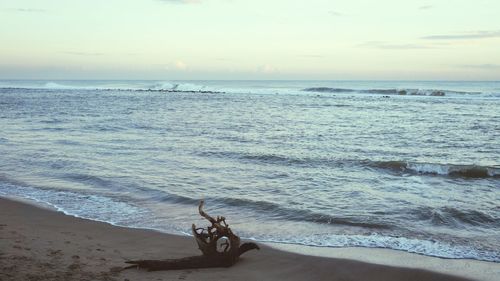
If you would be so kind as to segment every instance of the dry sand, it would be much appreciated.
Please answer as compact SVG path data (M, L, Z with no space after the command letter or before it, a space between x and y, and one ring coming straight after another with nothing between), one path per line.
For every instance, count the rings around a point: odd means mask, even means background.
M419 269L396 267L344 259L308 256L281 251L265 246L259 251L252 251L245 254L237 265L227 268L149 272L132 269L121 271L125 261L132 259L154 259L177 258L199 254L193 238L165 234L153 231L118 227L103 223L67 216L61 213L5 199L0 199L0 280L131 280L288 280L381 280L388 281L421 280L467 280L461 278ZM499 269L498 264L482 263L494 271ZM473 273L475 269L464 269ZM405 254L410 258L417 255Z

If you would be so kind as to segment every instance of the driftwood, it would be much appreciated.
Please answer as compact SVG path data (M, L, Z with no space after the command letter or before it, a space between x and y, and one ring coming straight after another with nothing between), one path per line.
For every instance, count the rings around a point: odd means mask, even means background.
M199 248L202 252L202 256L195 256L178 259L156 260L146 260L126 261L130 266L125 267L124 269L132 268L145 269L149 271L189 269L200 268L223 267L229 267L235 264L241 255L247 251L260 248L254 243L244 243L240 246L240 238L231 231L223 216L215 218L215 219L203 211L204 200L201 200L198 209L200 215L209 221L212 224L206 228L197 228L193 223L192 231Z

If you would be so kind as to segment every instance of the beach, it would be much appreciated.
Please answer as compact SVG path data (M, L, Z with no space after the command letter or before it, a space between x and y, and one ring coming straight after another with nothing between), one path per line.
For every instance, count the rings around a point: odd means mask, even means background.
M154 231L119 227L104 223L77 218L45 208L7 199L0 199L0 280L170 280L386 280L470 280L459 276L476 276L475 280L494 280L495 274L499 272L498 264L478 261L464 262L454 276L413 268L396 267L353 260L310 256L281 251L261 244L261 250L247 252L235 266L228 268L149 272L135 269L121 270L125 265L124 261L136 259L156 259L179 258L199 254L193 238L166 234ZM417 255L401 253L407 264L412 264L411 259L419 260ZM453 264L454 260L435 259L444 265Z

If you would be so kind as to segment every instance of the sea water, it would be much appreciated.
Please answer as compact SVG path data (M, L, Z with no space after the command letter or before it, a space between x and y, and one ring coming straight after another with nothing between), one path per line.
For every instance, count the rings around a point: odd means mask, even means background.
M263 241L326 247L372 247L387 248L446 258L466 258L500 262L500 82L318 81L5 81L0 81L0 196L25 198L49 204L68 214L130 227L149 228L171 233L188 234L193 221L202 226L197 210L199 199L205 199L207 212L213 215L224 215L235 232L243 237Z

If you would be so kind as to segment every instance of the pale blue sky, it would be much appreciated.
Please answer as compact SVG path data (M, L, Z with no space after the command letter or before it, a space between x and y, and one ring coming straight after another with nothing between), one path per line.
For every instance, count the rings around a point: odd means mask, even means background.
M449 80L500 80L500 0L404 0L306 0L255 0L251 1L233 0L1 0L0 7L0 79L26 78L53 79L372 79Z

